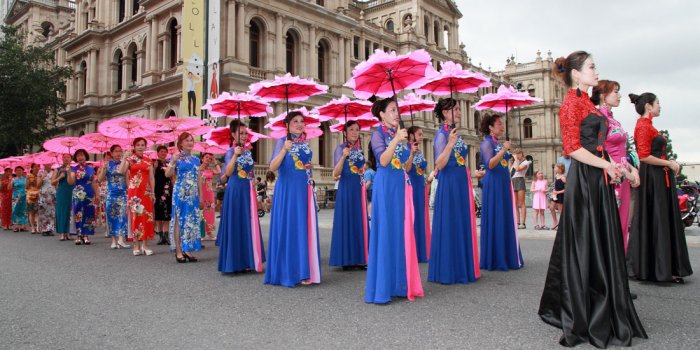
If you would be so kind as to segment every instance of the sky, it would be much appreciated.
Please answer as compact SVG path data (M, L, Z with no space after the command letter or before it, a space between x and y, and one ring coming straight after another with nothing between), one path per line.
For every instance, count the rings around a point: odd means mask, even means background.
M491 66L493 71L503 70L508 56L514 54L518 63L533 62L539 49L545 59L547 51L551 49L553 57L565 56L578 49L592 53L601 79L615 80L621 84L622 99L619 107L612 110L628 133L632 136L638 115L627 97L629 93L653 92L658 96L661 106L661 115L653 120L656 128L669 130L673 148L680 162L700 162L700 115L694 110L700 101L700 1L667 0L663 1L599 0L580 1L528 0L455 0L463 16L459 23L459 37L474 65L481 61L483 68Z

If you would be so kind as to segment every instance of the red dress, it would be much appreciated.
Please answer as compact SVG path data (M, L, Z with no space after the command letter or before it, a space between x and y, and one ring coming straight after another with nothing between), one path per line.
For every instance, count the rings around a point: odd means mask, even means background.
M12 226L12 190L10 189L11 185L12 177L8 178L2 177L0 180L0 222L2 227L8 227Z
M150 187L150 169L152 161L146 157L140 157L133 155L126 160L130 163L128 178L129 180L127 192L130 222L129 240L136 240L141 241L148 240L152 240L154 236L154 217L153 202L151 196L153 191Z

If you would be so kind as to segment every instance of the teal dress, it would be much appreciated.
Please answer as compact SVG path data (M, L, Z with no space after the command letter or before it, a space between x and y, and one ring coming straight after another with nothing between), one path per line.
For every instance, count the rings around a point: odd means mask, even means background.
M13 191L12 198L13 202L12 209L12 220L13 224L18 225L28 225L27 214L26 185L26 177L20 177L13 180Z
M58 171L58 177L62 172L65 176L59 180L56 192L56 204L55 208L56 218L56 233L61 234L66 234L70 233L70 220L72 204L72 195L74 186L67 183L67 173L65 169L60 168L55 171Z

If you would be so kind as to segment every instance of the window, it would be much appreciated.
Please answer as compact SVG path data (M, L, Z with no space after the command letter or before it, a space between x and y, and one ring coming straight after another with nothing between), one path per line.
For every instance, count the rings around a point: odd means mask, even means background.
M328 43L324 40L320 40L318 44L318 62L317 60L318 68L318 80L321 82L329 82L328 78L329 52L330 52Z
M87 83L87 65L85 61L82 61L80 67L81 76L79 81L80 85L79 99L82 99L84 94L86 93Z
M125 9L126 4L125 1L127 0L119 0L118 9L118 23L120 23L125 20L126 7Z
M123 88L123 55L120 49L115 52L113 60L113 64L115 68L113 72L113 88L114 92L120 92Z
M359 42L360 38L356 36L354 36L353 39L353 58L358 59L359 59Z
M365 60L368 59L371 54L372 46L371 42L366 40L365 43L365 50L364 54L365 56L364 58Z
M523 121L523 138L526 139L531 139L533 136L532 120L529 118L525 118Z
M325 5L325 1L323 0L316 0L316 4L320 6L324 6Z
M173 68L177 65L178 45L178 41L177 28L178 24L176 19L172 19L169 26L170 42L169 62L170 64L169 68Z
M386 21L385 26L386 30L390 32L394 32L394 23L392 19L390 19Z
M535 97L535 89L534 85L529 85L527 89L528 93L531 97Z
M166 113L165 118L174 117L176 117L176 114L174 110L171 109Z
M136 84L138 80L138 65L137 48L135 44L132 44L130 47L129 52L131 68L130 75L130 85L136 85Z
M449 25L445 25L443 31L443 46L447 49L449 50L450 49L449 45L450 39Z
M480 127L480 112L475 110L473 118L474 128L478 130Z
M250 24L249 41L249 61L251 66L256 67L261 67L260 62L260 54L261 32L260 27L256 21L251 20Z
M438 22L434 22L433 34L434 38L434 43L437 44L439 43L440 30L440 26Z
M46 38L48 38L51 33L52 35L53 29L53 24L49 22L43 22L41 25L42 31L42 35Z
M426 38L428 38L429 32L429 22L427 18L425 18L424 21L424 33Z
M296 56L297 52L296 45L296 40L292 31L288 31L286 35L286 71L294 75L297 73L295 68L296 64Z
M132 14L135 15L138 13L139 9L139 0L132 0Z

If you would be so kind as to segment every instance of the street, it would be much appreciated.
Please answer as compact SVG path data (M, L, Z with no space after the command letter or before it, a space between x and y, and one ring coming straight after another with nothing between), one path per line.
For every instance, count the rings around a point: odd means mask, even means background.
M525 267L520 271L500 272L483 271L480 281L467 285L443 285L426 282L428 264L421 264L421 275L426 296L413 302L398 298L386 306L364 304L365 272L327 268L333 210L322 210L319 215L323 274L321 285L291 288L263 285L263 274L223 275L217 272L217 251L212 242L205 242L206 248L198 254L200 263L177 264L165 246L152 245L156 255L133 257L130 250L112 250L103 234L94 235L92 246L76 246L71 242L61 242L56 238L0 230L0 338L4 349L157 349L186 348L199 349L266 348L456 348L483 349L505 348L532 349L557 348L560 331L541 322L536 314L550 253L554 231L524 230L521 234ZM687 277L685 285L658 284L630 282L631 290L639 295L635 306L649 336L648 340L634 339L633 347L645 349L674 348L696 348L700 342L700 289L696 286L699 276ZM687 231L693 267L700 270L700 229L697 225ZM262 220L264 238L268 235L269 219L267 214Z

